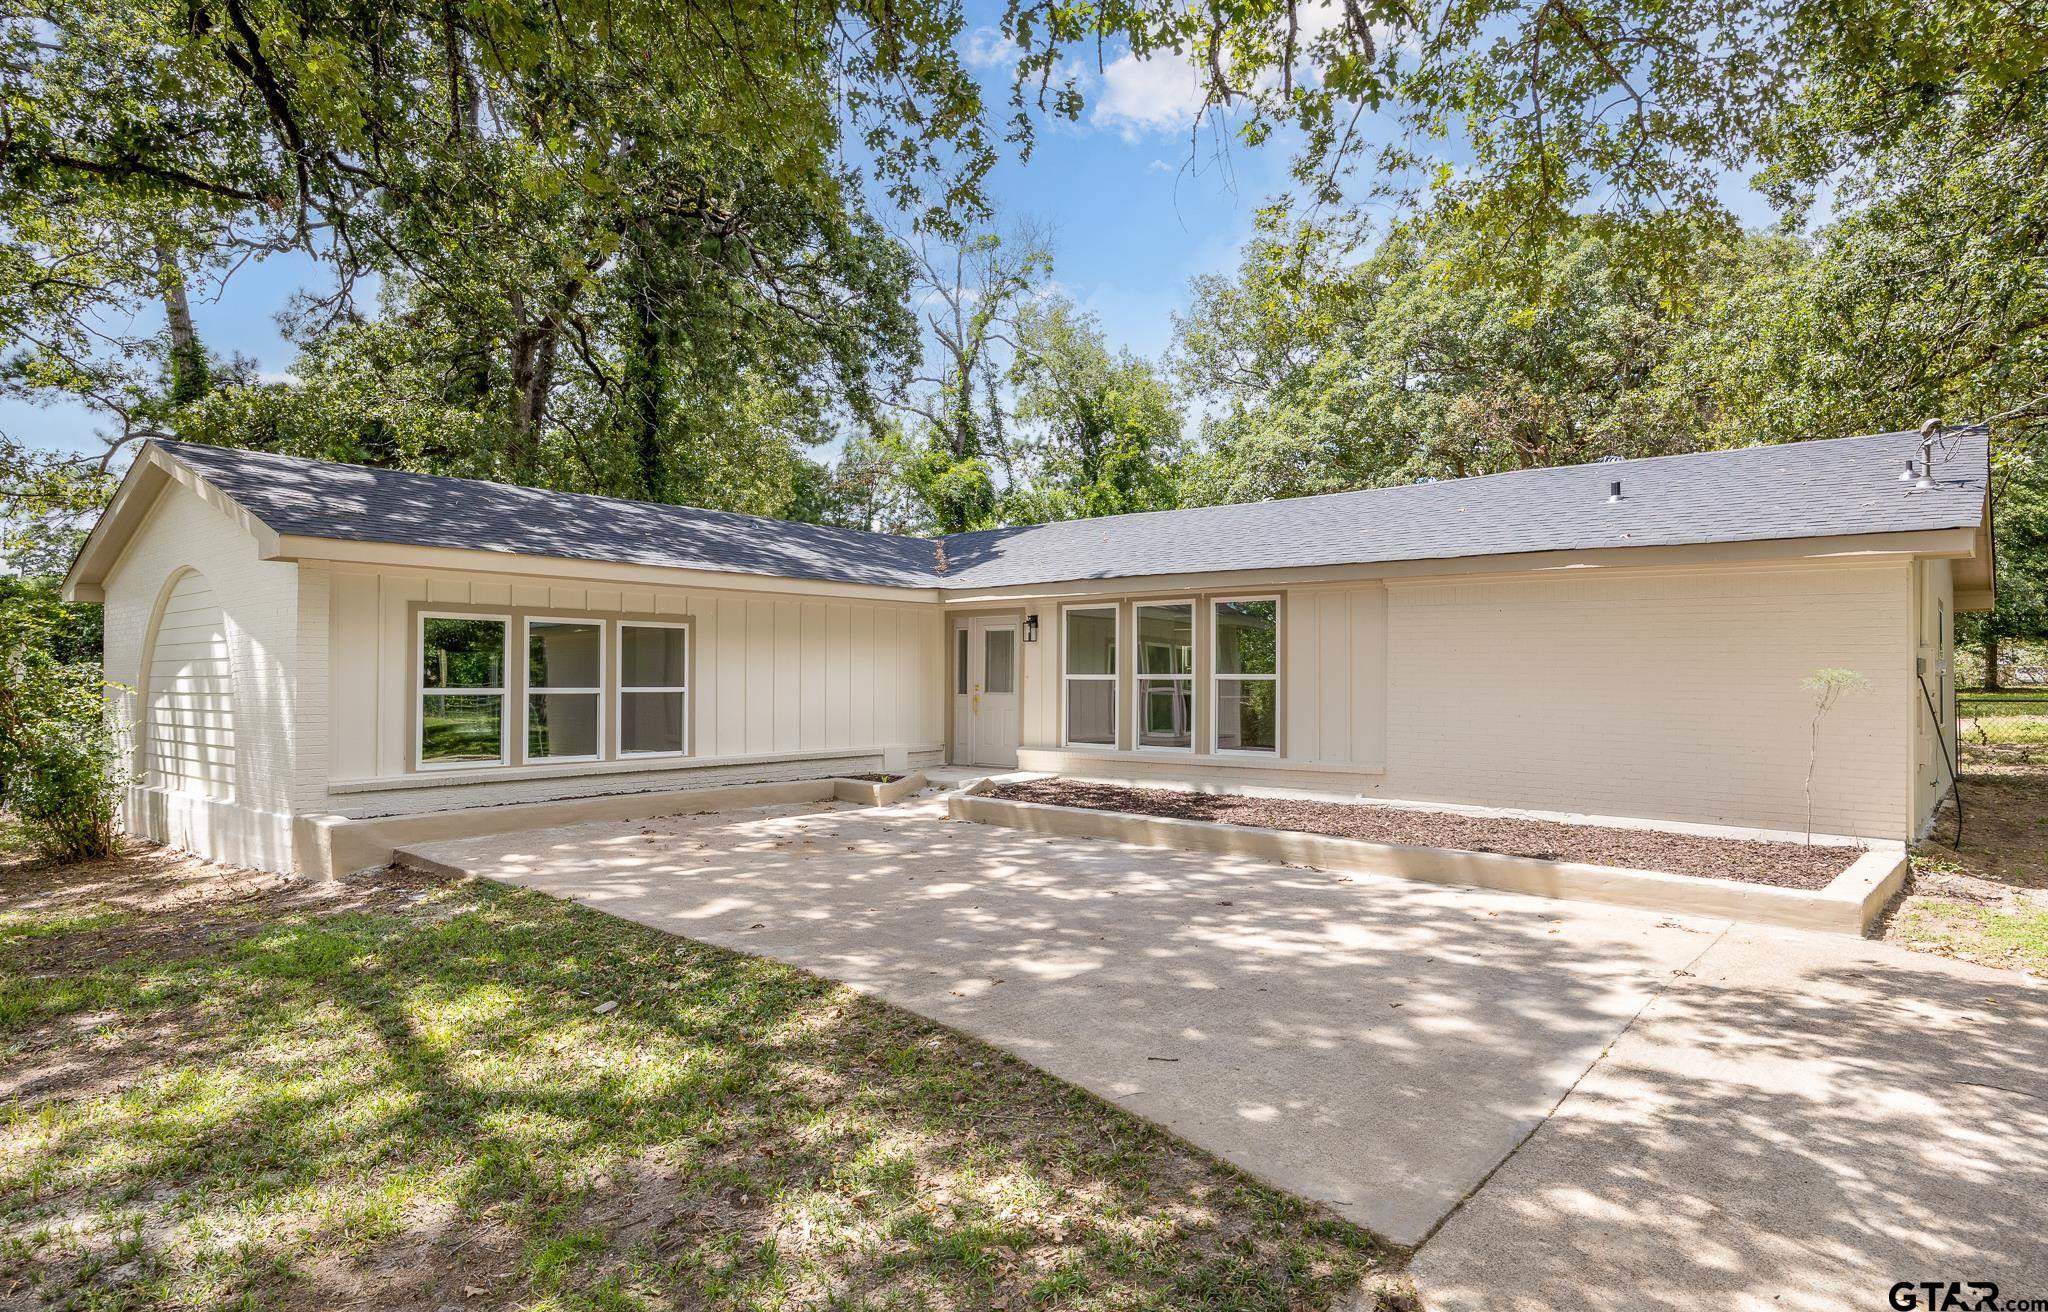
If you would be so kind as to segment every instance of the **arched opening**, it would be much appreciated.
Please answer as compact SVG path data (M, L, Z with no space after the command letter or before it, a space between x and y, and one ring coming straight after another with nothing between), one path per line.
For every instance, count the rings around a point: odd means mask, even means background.
M148 786L222 800L233 800L235 757L232 657L225 616L210 581L193 569L174 577L160 602L150 645L143 661L145 703L138 764L142 783Z

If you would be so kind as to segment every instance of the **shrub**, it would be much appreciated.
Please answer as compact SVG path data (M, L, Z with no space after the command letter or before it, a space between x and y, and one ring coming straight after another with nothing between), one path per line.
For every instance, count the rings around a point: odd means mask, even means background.
M18 596L0 594L0 802L16 813L31 844L43 855L61 863L107 856L116 850L115 801L125 779L119 751L107 713L104 681L97 664L64 664L53 653L59 645L49 630L50 610Z

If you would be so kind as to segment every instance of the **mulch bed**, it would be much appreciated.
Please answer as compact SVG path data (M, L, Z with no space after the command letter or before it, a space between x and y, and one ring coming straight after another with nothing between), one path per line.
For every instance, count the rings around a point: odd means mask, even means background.
M859 773L836 776L845 779L883 784L893 783L905 777L904 775L883 773Z
M1717 838L1668 832L1477 816L1345 803L1145 789L1052 779L1000 784L984 794L993 798L1171 818L1198 820L1382 842L1473 851L1659 871L1808 890L1823 889L1861 854L1861 849L1787 842Z

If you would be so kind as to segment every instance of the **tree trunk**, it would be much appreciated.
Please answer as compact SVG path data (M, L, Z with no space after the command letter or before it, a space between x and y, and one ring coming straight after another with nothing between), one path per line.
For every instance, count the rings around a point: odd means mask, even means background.
M183 406L201 398L211 389L210 371L203 346L199 340L191 313L183 274L169 248L159 243L157 250L170 343L167 386L168 397L174 405Z
M1994 632L1988 631L1988 625L1983 640L1984 671L1983 686L1986 690L1995 691L2001 689L1999 670L2000 648L2000 637Z
M509 344L511 384L510 407L511 433L508 456L514 480L530 484L537 476L540 437L552 388L562 329L582 282L573 278L563 289L555 303L537 322L516 328ZM516 322L524 322L524 299L515 289L507 297Z

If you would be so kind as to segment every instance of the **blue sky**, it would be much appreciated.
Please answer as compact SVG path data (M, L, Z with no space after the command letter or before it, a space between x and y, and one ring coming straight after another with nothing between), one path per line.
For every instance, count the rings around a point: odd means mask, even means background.
M1190 140L1195 78L1185 66L1135 61L1127 55L1081 73L1089 104L1079 123L1041 122L1038 143L1029 164L1007 155L990 180L990 190L1004 219L1029 218L1053 233L1058 287L1099 318L1111 342L1156 357L1171 343L1173 313L1187 306L1189 280L1199 273L1231 270L1262 202L1288 188L1289 142L1280 134L1256 151L1205 128L1199 144ZM305 256L284 256L242 269L219 295L199 298L193 308L202 339L215 354L250 356L266 375L288 370L293 354L276 319L293 291L325 283L321 268ZM77 406L32 407L0 401L0 428L37 446L97 451L92 417ZM1009 69L992 27L970 24L963 50L987 82L993 117L1006 117ZM1768 216L1752 197L1737 195L1737 210L1758 223ZM161 318L147 311L132 329L152 329Z

